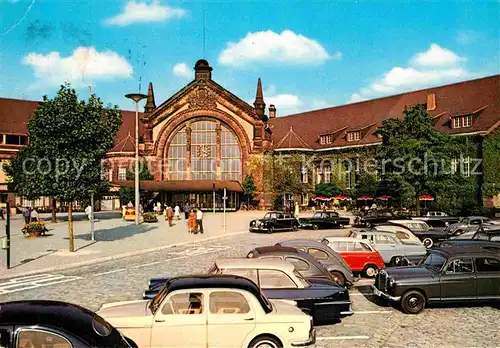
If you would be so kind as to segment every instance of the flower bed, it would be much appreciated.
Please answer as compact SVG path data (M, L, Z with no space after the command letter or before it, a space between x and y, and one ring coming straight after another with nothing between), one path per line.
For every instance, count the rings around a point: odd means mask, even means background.
M32 237L38 237L42 235L43 237L48 230L43 222L32 222L28 224L25 224L21 231L27 236Z
M153 223L158 222L158 221L157 217L155 213L147 212L148 213L143 213L143 221L147 223Z

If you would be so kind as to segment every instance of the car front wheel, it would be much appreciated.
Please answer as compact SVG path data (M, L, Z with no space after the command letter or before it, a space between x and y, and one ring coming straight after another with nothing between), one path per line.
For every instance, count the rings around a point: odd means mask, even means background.
M269 234L273 233L274 229L271 225L269 228L268 226L268 232Z
M255 339L250 343L249 348L281 348L283 347L280 341L275 338L271 336L263 336Z
M421 312L425 308L426 302L425 296L421 292L416 290L412 290L404 294L401 301L401 306L404 313L411 314L417 314Z
M373 265L368 265L364 268L363 272L366 277L371 278L375 277L378 271L378 270L377 266Z
M319 227L317 226L319 225L313 224L312 226L313 230L318 230Z

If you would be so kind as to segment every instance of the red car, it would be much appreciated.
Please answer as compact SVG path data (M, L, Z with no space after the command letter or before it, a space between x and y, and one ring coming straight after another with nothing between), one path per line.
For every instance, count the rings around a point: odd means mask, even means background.
M344 237L325 237L322 242L330 247L335 251L342 256L353 272L361 272L368 277L374 277L378 272L378 270L384 267L384 262L380 254L370 245L368 241Z

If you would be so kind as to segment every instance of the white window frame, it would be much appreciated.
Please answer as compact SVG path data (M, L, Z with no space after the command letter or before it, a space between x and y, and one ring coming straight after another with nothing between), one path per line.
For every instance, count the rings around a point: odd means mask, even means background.
M331 179L332 173L331 164L330 164L323 166L324 176L324 183L331 183Z
M465 157L462 164L463 166L463 175L466 177L470 177L471 173L470 172L470 157Z
M119 168L118 171L118 181L126 181L126 168Z
M452 159L451 160L451 173L457 173L458 167L458 159L454 158Z
M452 121L453 121L453 127L454 129L459 128L461 128L461 122L460 117L454 117Z
M301 182L304 183L308 183L308 172L306 167L302 165L301 168Z
M332 137L333 139L332 135L327 135L326 138L326 144L331 144L332 142Z
M320 144L323 145L326 143L326 137L324 136L320 136Z
M361 136L360 131L352 131L347 133L347 140L348 142L357 141L361 139Z
M467 116L462 117L462 127L464 128L468 128L472 126L472 116L469 115Z

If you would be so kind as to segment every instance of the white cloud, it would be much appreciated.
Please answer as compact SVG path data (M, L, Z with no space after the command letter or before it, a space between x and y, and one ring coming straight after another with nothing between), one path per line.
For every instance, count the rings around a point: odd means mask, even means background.
M33 68L35 77L38 79L38 84L47 85L59 85L65 82L69 82L76 87L85 86L99 80L108 80L118 78L130 78L133 72L133 69L127 60L114 51L107 51L99 52L93 47L77 47L69 57L61 57L60 52L52 52L45 55L37 53L29 53L23 58L22 63Z
M300 99L297 95L289 94L276 94L278 95L268 96L270 97L265 97L266 104L271 105L271 104L275 105L277 109L295 109L300 106L302 105L302 101Z
M125 26L136 23L155 22L161 22L170 19L183 17L187 12L183 9L170 7L166 5L161 5L158 0L153 1L150 3L142 2L131 0L124 7L123 12L115 16L105 20L105 24L121 26Z
M193 73L192 69L190 69L186 63L178 63L176 64L175 64L172 71L175 76L185 78L192 78L194 73Z
M412 64L426 67L433 66L447 66L456 64L467 60L466 58L460 57L452 51L441 47L433 42L430 47L427 51L419 53L412 58Z
M322 109L335 106L333 104L325 100L321 99L313 99L310 104L311 109L315 110L318 109Z
M277 33L270 30L265 31L249 33L237 43L231 42L227 43L226 48L219 54L219 63L230 66L239 67L243 67L254 62L265 62L295 64L318 64L322 63L328 59L340 59L341 53L336 53L331 57L326 50L319 42L288 30Z
M463 65L466 59L457 55L452 51L441 47L433 43L427 51L416 54L410 61L410 66L406 67L395 66L366 87L361 88L358 92L352 94L348 102L352 103L386 95L399 93L440 84L454 82L473 76Z

